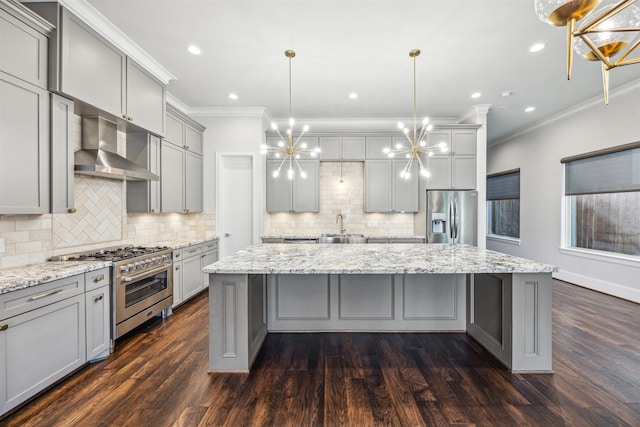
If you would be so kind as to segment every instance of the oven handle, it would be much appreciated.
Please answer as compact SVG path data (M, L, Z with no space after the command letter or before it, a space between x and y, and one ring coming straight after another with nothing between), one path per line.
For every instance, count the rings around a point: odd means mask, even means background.
M151 276L160 272L168 270L170 266L170 264L163 264L163 265L159 267L152 270L148 270L137 275L131 276L122 276L121 279L122 282L130 282L145 278Z

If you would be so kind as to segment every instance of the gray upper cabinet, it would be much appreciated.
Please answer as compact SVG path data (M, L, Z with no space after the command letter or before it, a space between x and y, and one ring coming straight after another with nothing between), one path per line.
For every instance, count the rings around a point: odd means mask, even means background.
M274 178L272 174L279 167L282 160L267 160L267 167L266 186L267 192L266 199L268 212L319 212L319 160L298 160L303 170L307 173L307 177L303 179L296 175L293 180L287 179L286 173L281 173L279 177ZM286 164L283 168L287 168Z
M79 18L56 2L24 3L56 26L57 30L52 33L49 45L49 89L66 95L81 103L77 105L82 115L99 114L106 114L109 118L131 127L135 131L145 130L160 135L164 135L166 88L164 84L149 74L119 49L96 32Z
M147 73L143 68L130 58L127 58L126 89L126 107L122 112L127 120L143 128L160 135L164 134L165 130L165 117L166 89L164 84Z
M72 213L76 211L74 204L74 151L73 140L75 136L74 115L74 102L55 94L51 94L51 213Z
M392 137L388 136L366 136L366 159L378 159L380 160L389 158L387 154L385 154L383 150L386 148L391 148L392 142Z
M0 70L14 77L44 89L47 89L47 35L26 24L8 12L8 5L2 4L0 10Z
M160 171L161 205L161 212L201 212L203 208L203 133L206 128L169 106L166 116L167 129L166 136L161 145L161 167Z
M127 133L127 142L126 147L127 153L126 157L146 169L155 174L160 175L160 138L154 135L146 133ZM127 181L127 212L154 213L160 212L160 181Z
M45 90L8 75L0 74L0 214L41 214L50 212L49 121L49 93Z
M408 180L400 177L400 173L407 164L407 160L390 160L366 160L365 165L365 212L417 212L419 208L419 173L418 166L414 161L411 167L411 174Z
M427 189L476 189L476 181L477 159L476 153L477 139L477 126L463 128L441 129L435 130L429 134L428 139L429 145L434 145L440 142L447 142L450 148L449 152L445 154L437 154L426 158L426 167L432 173L427 182Z
M325 137L319 137L319 147L321 148L320 157L320 161L338 161L342 160L347 161L363 161L365 158L365 136L346 136L342 137L338 136L327 136Z
M300 148L302 144L306 144L307 149L313 149L319 146L319 137L313 136L303 135L296 144L296 148ZM273 134L269 134L266 139L267 145L274 147L278 147L282 140L279 136ZM274 159L283 158L281 153L269 152L266 157L269 159ZM313 160L318 159L318 156L314 157L310 155L303 155L304 159L305 160L309 159ZM292 139L294 145L299 135L294 135ZM284 143L288 143L287 140L288 136L283 132L283 136L285 140Z
M161 212L184 212L185 208L184 199L185 166L184 165L184 149L173 144L167 141L162 141L161 146Z

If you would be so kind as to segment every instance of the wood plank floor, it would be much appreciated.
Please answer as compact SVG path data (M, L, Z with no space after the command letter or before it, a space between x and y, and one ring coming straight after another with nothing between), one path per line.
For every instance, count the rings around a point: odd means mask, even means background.
M553 309L553 375L512 375L466 334L365 333L269 334L251 374L208 374L208 302L206 293L181 307L166 321L156 319L118 342L116 353L106 360L92 364L0 422L7 426L292 426L438 426L461 425L490 426L640 426L640 305L555 281Z

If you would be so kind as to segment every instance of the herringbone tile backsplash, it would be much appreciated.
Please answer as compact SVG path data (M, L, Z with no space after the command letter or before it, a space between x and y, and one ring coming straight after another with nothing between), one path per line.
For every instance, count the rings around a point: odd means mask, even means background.
M122 203L123 182L119 181L75 176L75 203L78 211L72 215L53 215L53 247L56 249L86 245L102 242L109 242L122 240L123 235L122 222L123 201Z

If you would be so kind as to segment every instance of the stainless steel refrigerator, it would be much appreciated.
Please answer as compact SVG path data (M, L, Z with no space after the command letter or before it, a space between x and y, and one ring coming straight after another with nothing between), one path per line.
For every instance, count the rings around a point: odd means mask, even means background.
M427 238L427 243L462 243L477 246L477 218L478 198L477 191L473 190L465 191L427 190L426 204Z

